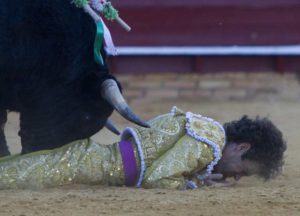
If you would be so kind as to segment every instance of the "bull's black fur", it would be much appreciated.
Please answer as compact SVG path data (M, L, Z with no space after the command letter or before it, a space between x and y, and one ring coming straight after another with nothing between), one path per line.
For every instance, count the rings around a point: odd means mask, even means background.
M89 137L101 129L113 111L112 107L101 97L99 88L103 81L114 77L110 75L107 65L101 66L95 63L93 59L93 46L95 35L95 25L92 19L80 9L70 4L70 0L0 0L0 126L6 122L6 110L20 112L20 133L22 148L22 153L26 153L39 150L56 148L74 140ZM5 155L9 153L7 149L2 127L0 134L0 155ZM103 49L101 54L106 58Z

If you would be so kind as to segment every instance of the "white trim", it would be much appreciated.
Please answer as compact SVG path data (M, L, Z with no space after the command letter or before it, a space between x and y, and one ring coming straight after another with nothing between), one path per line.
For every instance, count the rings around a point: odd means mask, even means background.
M196 183L192 181L189 180L185 180L185 184L186 183L184 187L184 190L191 189L198 189L198 187Z
M138 150L140 158L140 162L141 166L140 176L138 182L136 186L139 187L140 187L143 179L144 173L146 168L144 159L144 155L142 150L140 141L136 132L131 128L128 127L124 129L121 135L121 141L128 140L130 134L133 137L136 143Z
M215 55L219 55L223 56L230 55L255 55L259 56L266 55L300 55L300 45L280 45L276 46L121 46L117 47L119 57L120 56L126 56L146 55L144 56L151 55L158 55L162 56L179 55L195 56L200 55L206 56Z
M176 113L177 107L175 106L173 106L171 110L171 114L170 112L171 116L175 117L173 116L175 116L175 111Z
M209 140L205 137L198 136L195 131L194 132L190 126L194 117L197 118L205 120L213 123L219 127L220 127L223 133L224 137L224 143L221 144L224 146L225 146L225 136L226 138L225 131L222 125L214 120L210 118L208 118L198 114L194 114L190 112L187 112L186 115L187 120L188 118L188 122L186 124L186 128L187 134L196 139L207 144L213 148L214 152L214 160L208 165L207 166L205 175L201 176L203 179L209 176L212 172L214 167L218 162L221 158L221 151L220 146L213 142L214 141ZM196 175L198 179L200 177Z

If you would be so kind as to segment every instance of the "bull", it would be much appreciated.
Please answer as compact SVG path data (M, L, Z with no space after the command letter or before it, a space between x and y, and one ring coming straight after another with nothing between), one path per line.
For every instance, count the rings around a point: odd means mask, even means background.
M93 20L80 9L71 4L69 0L0 0L0 123L1 127L0 134L0 156L9 155L9 150L5 142L4 128L7 118L7 111L15 111L20 113L20 129L19 134L22 146L22 154L45 149L51 149L59 147L74 140L92 136L106 125L110 125L108 118L115 109L125 118L145 127L150 126L135 115L128 106L121 94L121 87L114 76L110 74L106 59L104 65L100 65L95 62L93 56L93 46L96 29ZM108 58L105 51L102 47L101 52L103 59Z

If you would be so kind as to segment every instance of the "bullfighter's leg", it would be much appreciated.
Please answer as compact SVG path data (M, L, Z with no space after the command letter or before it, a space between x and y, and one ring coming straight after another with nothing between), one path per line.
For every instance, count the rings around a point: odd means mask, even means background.
M7 111L5 110L0 110L0 157L6 156L11 154L9 153L11 152L9 152L5 137L4 130L5 124L7 120Z

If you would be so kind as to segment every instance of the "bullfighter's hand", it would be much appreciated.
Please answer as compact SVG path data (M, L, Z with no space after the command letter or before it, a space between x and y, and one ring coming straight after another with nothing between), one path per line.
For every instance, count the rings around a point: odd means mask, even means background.
M202 185L213 186L211 185L225 187L233 186L236 183L234 182L229 182L224 180L224 178L223 174L219 173L216 173L212 174L208 176L202 180L200 180Z

